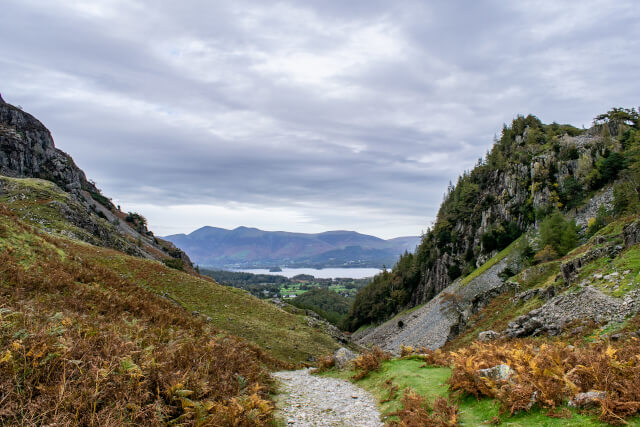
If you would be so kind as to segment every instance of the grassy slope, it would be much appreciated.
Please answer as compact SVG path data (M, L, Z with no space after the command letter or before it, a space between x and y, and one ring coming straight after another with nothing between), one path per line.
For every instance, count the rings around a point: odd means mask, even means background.
M60 210L63 205L76 212L82 212L86 210L74 198L49 181L33 178L13 178L0 176L0 203L5 203L24 221L42 230L73 237L81 237L86 241L97 240L86 231L72 224L64 218ZM108 229L116 229L105 220L96 218L97 221L102 221L104 227ZM115 238L120 240L124 238L113 234Z
M272 304L261 300L242 290L220 285L210 280L189 275L176 270L169 269L159 262L124 256L114 251L92 248L83 254L126 277L140 286L162 295L167 295L189 311L208 316L212 319L212 324L219 328L246 339L264 348L278 358L290 362L304 362L312 355L329 353L337 348L337 343L321 330L307 325L304 317L286 312Z
M305 362L310 356L329 353L338 348L338 344L320 329L307 326L304 317L286 312L271 304L260 300L241 290L223 286L205 278L201 278L168 268L161 263L128 256L114 250L92 246L78 241L59 237L59 248L54 249L64 258L78 257L98 264L118 273L121 277L157 294L164 294L191 312L196 311L211 318L211 325L255 343L280 360L294 363ZM10 183L10 191L0 196L0 202L4 202L22 220L40 229L50 230L61 234L82 232L66 222L49 202L75 203L69 196L52 183L37 179L17 179L1 177L4 181ZM20 232L0 238L0 249L12 247L23 266L27 266L37 258L39 245L52 246L30 232Z

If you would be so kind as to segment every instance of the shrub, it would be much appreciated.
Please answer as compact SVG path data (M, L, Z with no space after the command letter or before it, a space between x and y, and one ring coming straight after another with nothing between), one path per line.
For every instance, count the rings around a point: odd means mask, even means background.
M166 259L162 260L163 264L170 268L172 268L181 271L185 271L185 265L183 259L171 258L170 259Z
M317 362L317 367L312 371L315 373L319 373L324 372L334 367L335 365L335 357L332 355L327 355L319 358Z
M398 417L400 422L392 422L387 425L395 427L406 426L421 426L450 427L458 425L458 407L449 403L442 397L438 397L431 408L426 399L408 387L404 393L402 401L402 409L389 415Z
M558 258L558 254L551 245L548 245L534 255L533 260L535 264L551 261Z
M90 196L96 201L98 202L109 209L113 209L113 203L112 205L111 200L106 197L99 192L89 191Z
M2 298L0 305L0 393L1 398L0 425L171 425L261 425L270 422L273 407L268 400L270 385L265 367L282 365L254 346L235 337L220 333L205 322L104 266L100 261L91 259L93 248L48 236L43 236L14 222L14 230L21 229L39 244L27 243L36 255L30 268L25 268L17 255L9 251L0 252L0 279ZM69 255L61 259L58 250L63 250Z
M598 231L606 226L610 221L610 216L606 209L604 205L600 205L597 211L596 217L589 220L588 225L587 232L587 236L593 236Z
M476 341L470 347L451 353L454 366L449 382L450 389L464 395L472 395L479 398L484 396L499 399L503 410L512 414L518 411L529 411L535 403L540 407L554 409L579 393L594 390L606 391L606 397L600 401L600 421L618 424L624 423L624 418L638 414L640 409L640 362L637 356L640 351L640 340L630 339L614 347L606 342L599 342L580 347L568 346L562 342L540 344L532 341L516 340L504 343L484 343ZM493 367L504 363L516 372L507 380L501 381L479 376L478 370Z
M389 360L391 356L390 353L382 351L379 347L374 347L371 351L364 353L354 360L354 365L356 372L352 378L356 381L366 377L370 372L379 370L383 361Z
M560 186L559 196L561 202L566 209L570 209L578 207L580 203L584 197L584 190L582 184L576 179L572 175L563 180Z
M401 348L401 357L405 359L411 359L425 361L424 367L429 366L434 366L449 367L450 363L449 354L448 352L444 352L440 349L432 350L422 347L419 349L402 345Z
M618 177L619 172L624 168L624 156L618 152L614 152L603 158L598 161L597 166L600 172L603 185L614 180Z
M615 215L623 215L629 213L633 213L637 212L640 204L636 188L631 182L624 182L614 185L614 194L613 211Z
M389 402L395 399L396 398L399 387L393 383L389 378L388 380L386 380L382 387L388 389L388 397L380 401L380 403L384 403Z

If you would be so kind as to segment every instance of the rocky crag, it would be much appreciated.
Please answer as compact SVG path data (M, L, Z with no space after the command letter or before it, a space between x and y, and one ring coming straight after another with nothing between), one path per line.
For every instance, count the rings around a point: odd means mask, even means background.
M535 116L519 117L503 128L502 135L484 159L480 159L473 170L464 173L455 185L450 185L434 225L425 235L415 254L403 255L391 272L383 273L357 295L350 318L353 331L368 323L380 325L353 334L360 344L375 344L396 352L401 345L437 348L474 325L469 324L470 318L499 295L510 293L513 298L513 309L524 316L511 326L517 336L545 333L557 333L563 327L517 329L538 314L527 317L526 310L531 304L555 308L584 303L593 308L588 315L601 309L598 301L605 301L611 312L601 320L615 321L636 311L635 304L605 289L602 298L590 291L577 292L571 286L586 286L591 282L588 276L604 258L615 260L628 256L634 249L620 244L634 239L631 225L625 236L618 228L616 233L587 240L604 223L634 212L637 204L638 145L638 113L634 110L615 109L597 117L592 128L586 130L564 125L543 125ZM538 231L541 221L555 212L575 222L583 246L558 262L558 253L545 258ZM563 325L588 316L575 316L561 311L541 319L542 325L553 319ZM543 286L530 278L551 271ZM599 268L602 277L609 275L605 268ZM512 243L520 236L519 249Z
M180 260L186 269L193 267L187 255L170 242L157 238L147 228L141 216L132 217L116 208L86 176L69 155L56 148L50 132L40 121L20 108L7 103L0 96L0 198L23 201L22 215L32 222L50 225L48 231L61 233L97 245L113 248L132 255L159 260L175 258ZM29 204L35 190L48 193L50 200L45 208ZM54 187L44 184L27 183L19 178L36 178L54 183ZM75 227L54 227L57 222L51 217L62 217Z

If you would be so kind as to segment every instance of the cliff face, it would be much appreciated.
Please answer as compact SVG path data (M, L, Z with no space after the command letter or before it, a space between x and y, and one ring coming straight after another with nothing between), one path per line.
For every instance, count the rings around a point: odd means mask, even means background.
M12 177L36 177L54 182L67 191L76 192L82 189L93 192L98 191L93 184L88 182L83 171L77 167L71 157L55 147L52 137L48 129L39 121L31 115L3 101L0 105L0 174Z
M464 172L455 185L450 184L433 226L424 236L415 253L402 256L391 272L376 277L371 285L361 290L356 297L350 317L350 328L354 330L362 325L384 321L404 309L428 302L451 284L457 278L467 276L552 212L558 210L575 219L577 224L584 230L589 219L594 218L600 205L610 208L613 197L612 184L616 180L618 172L624 168L627 151L624 133L635 127L636 111L614 110L590 130L578 129L569 125L543 124L534 116L519 117L509 126L504 126L502 134L484 159L480 159L472 170Z
M61 233L97 245L113 248L135 256L161 260L171 258L179 258L188 269L193 265L187 255L169 242L157 238L142 224L127 221L127 214L119 211L86 176L69 155L56 148L50 131L33 116L6 102L0 98L0 200L9 203L25 217L47 231ZM55 183L56 188L33 181L15 180L10 178L36 178ZM57 221L64 218L64 222Z
M576 174L578 159L562 159L558 153L552 151L532 156L526 163L507 164L503 169L494 169L486 163L478 166L483 174L467 173L459 183L474 194L456 194L455 189L450 191L434 228L435 236L427 236L424 249L431 251L432 262L425 265L418 285L412 294L411 302L413 306L426 302L443 290L460 274L468 273L483 264L522 232L535 223L537 215L561 205L559 193L563 190L559 183ZM564 135L558 142L561 150L573 150L571 156L586 158L592 163L595 159L591 147L602 138L593 133L575 136ZM449 210L448 204L462 203L467 206ZM528 136L526 128L524 135L516 137L519 142Z

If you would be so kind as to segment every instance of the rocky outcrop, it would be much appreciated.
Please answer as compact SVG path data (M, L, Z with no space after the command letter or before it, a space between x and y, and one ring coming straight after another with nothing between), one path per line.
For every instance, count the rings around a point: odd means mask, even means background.
M624 246L628 248L635 244L640 243L640 221L636 221L625 226L623 230Z
M82 232L51 229L46 219L31 218L43 226L44 230L50 232L61 232L69 237L79 239L95 245L109 247L132 255L154 259L179 258L187 267L193 267L189 257L182 251L169 242L156 238L147 230L136 230L120 220L126 216L121 212L117 211L115 207L86 176L69 155L56 148L49 130L36 118L19 108L2 101L0 105L0 176L16 178L37 178L53 182L71 198L57 197L53 200L46 201L48 207L56 211L61 217ZM12 187L20 187L19 183L0 180L0 194L10 192ZM20 189L15 190L15 197L31 197L30 190L25 188L25 194L20 193Z
M555 335L562 333L568 323L578 320L592 320L598 323L614 321L621 322L628 316L637 312L640 308L640 291L636 290L629 293L622 299L612 297L591 286L587 287L577 292L563 294L555 297L539 308L535 309L524 315L520 316L510 323L503 334L511 338L542 335L542 334Z
M571 284L577 276L580 269L595 260L604 257L615 258L623 249L622 245L610 244L609 245L592 247L585 253L565 262L561 266L561 272L564 280L567 284ZM594 241L596 245L604 243L604 239L599 240L597 237Z
M453 266L463 266L469 258L476 259L476 267L481 265L498 252L484 249L483 236L489 232L507 224L515 224L523 231L533 225L533 211L549 209L557 204L559 190L558 185L568 177L575 176L578 166L578 160L562 158L559 153L550 150L530 158L529 162L519 163L509 163L501 169L492 170L481 184L482 194L481 200L474 205L473 212L452 224L451 241L445 248L439 247L432 249L437 252L434 260L423 273L419 284L412 295L411 306L419 305L431 299L451 283L450 270ZM600 134L591 131L574 137L567 135L560 138L557 143L559 152L570 148L577 150L578 156L592 156L591 148L601 140ZM589 219L595 217L598 209L601 205L610 208L613 200L612 187L607 187L596 196L580 210L572 212L578 224L585 228ZM516 142L527 140L528 129L525 129L523 135L516 137Z
M552 285L544 288L539 288L531 289L519 293L514 296L513 301L516 304L520 304L525 302L533 298L539 298L543 300L548 300L554 297L558 291L556 287Z
M486 342L494 340L500 337L500 333L497 332L492 330L486 330L488 331L483 331L478 334L478 339L479 341Z
M339 348L334 354L334 358L335 366L339 369L344 369L348 367L348 365L358 356L354 352L344 347Z
M71 157L55 147L52 137L48 129L39 121L31 115L18 108L6 103L0 103L0 175L15 177L34 177L48 180L54 182L66 191L75 192L82 190L97 193L98 189L86 179L84 172L78 168Z
M595 195L581 208L576 212L575 219L576 224L584 230L587 228L589 220L597 216L598 209L602 206L608 211L612 211L614 198L613 191L613 186L608 186Z

